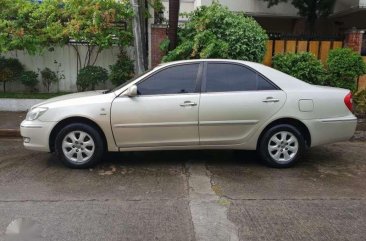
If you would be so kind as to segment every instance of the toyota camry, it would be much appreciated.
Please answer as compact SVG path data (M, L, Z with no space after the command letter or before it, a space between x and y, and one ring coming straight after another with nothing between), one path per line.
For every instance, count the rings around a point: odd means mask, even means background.
M172 62L163 64L124 84L108 91L95 91L76 93L50 99L31 108L20 126L25 148L39 151L54 152L65 165L74 168L85 168L96 164L107 151L112 152L159 150L225 149L248 150L257 150L262 160L268 165L274 167L289 167L299 160L303 152L310 147L347 140L353 135L358 121L352 113L352 98L350 90L312 85L261 64L234 60L215 60L209 59Z

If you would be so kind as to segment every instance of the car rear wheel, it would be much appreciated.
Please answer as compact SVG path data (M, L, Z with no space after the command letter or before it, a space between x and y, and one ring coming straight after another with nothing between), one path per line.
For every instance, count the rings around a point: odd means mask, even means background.
M94 165L101 160L103 154L105 149L104 145L103 140L99 132L92 127L88 125L80 123L76 123L68 125L61 130L57 136L55 142L55 148L56 154L63 163L67 166L73 168L86 168L90 167Z
M267 130L262 137L260 141L258 150L260 155L262 159L268 166L282 168L289 167L296 163L299 159L305 149L305 140L303 136L299 130L293 126L285 124L281 124L273 127Z

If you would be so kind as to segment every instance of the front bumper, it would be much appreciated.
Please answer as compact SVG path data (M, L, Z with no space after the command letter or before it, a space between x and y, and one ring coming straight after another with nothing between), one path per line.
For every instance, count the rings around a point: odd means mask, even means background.
M352 115L352 116L324 119L311 120L303 121L308 128L310 132L311 136L311 147L315 146L337 142L342 141L346 141L350 139L354 135L357 125L357 118Z
M38 120L32 121L28 121L24 120L21 124L20 129L21 136L23 137L24 141L23 143L26 149L40 151L50 152L49 141L49 137L52 130L57 123L58 122L43 122Z

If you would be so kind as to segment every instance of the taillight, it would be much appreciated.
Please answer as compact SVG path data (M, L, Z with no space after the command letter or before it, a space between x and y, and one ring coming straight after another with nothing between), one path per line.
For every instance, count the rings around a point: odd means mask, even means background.
M351 92L347 94L344 99L344 102L348 109L352 112L353 108L352 99L352 94Z

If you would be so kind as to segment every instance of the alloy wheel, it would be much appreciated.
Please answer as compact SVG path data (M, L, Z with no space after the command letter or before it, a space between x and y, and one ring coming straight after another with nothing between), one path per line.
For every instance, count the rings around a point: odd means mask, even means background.
M83 131L72 131L65 136L62 142L62 147L63 153L70 161L75 163L80 164L87 162L93 155L95 150L95 145L94 141L91 136L87 133Z
M281 131L276 133L269 139L268 146L268 151L270 155L273 159L274 160L279 163L288 162L292 160L297 154L299 149L299 144L298 140L295 135L290 132L286 131Z

